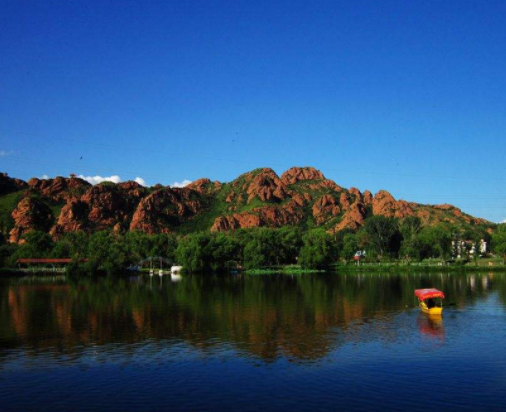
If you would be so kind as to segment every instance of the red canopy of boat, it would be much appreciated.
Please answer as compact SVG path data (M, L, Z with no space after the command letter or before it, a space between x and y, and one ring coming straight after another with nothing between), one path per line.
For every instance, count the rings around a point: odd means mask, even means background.
M443 292L433 288L429 288L431 289L419 289L415 290L415 296L417 296L419 300L423 300L431 298L444 298L445 296Z

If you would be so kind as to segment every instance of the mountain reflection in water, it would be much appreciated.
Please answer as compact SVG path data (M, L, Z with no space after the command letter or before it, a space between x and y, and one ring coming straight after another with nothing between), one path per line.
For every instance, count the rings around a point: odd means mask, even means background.
M305 276L184 276L180 278L143 276L74 280L63 277L4 279L0 281L0 384L0 399L8 411L43 403L51 410L88 410L105 405L111 410L157 410L163 401L174 410L311 410L332 407L347 410L378 410L381 404L376 402L388 395L385 408L421 410L431 405L413 401L431 390L431 403L439 408L506 406L502 397L506 384L502 378L506 359L505 275L500 274L328 274ZM420 313L413 291L425 287L435 287L444 291L446 296L443 317L435 320ZM160 387L156 397L146 396L154 385L172 385ZM446 382L436 392L432 391L435 380ZM288 398L278 399L274 393L286 393ZM121 400L113 397L116 390L123 393ZM223 384L228 388L224 399Z
M416 305L412 291L419 287L431 286L443 289L447 295L446 303L455 303L457 308L464 306L496 286L493 275L456 276L447 274L441 275L407 276L367 274L363 275L278 276L264 277L242 276L188 276L175 282L169 277L133 277L126 279L104 279L57 282L53 284L30 278L13 280L0 286L1 349L21 347L34 350L57 347L66 354L81 350L89 344L134 343L146 340L183 341L205 352L224 341L243 351L266 361L282 356L300 360L321 358L342 342L373 339L392 341L402 339L402 327L397 320L395 328L390 327L394 318ZM422 316L418 321L420 332L444 337L444 327L435 320ZM505 296L502 277L500 285L501 297ZM374 320L374 333L368 325L372 325Z

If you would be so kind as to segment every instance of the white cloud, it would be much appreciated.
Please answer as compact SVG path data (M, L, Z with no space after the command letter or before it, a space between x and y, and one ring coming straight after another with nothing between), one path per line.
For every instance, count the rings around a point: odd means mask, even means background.
M8 156L14 153L13 152L13 151L0 150L0 157L3 157Z
M140 177L137 177L133 180L136 182L140 185L142 186L146 186L146 183L144 179Z
M41 176L40 179L45 179L43 180L48 179L49 179L49 176L46 174L45 174Z
M506 219L501 222L502 223L506 223Z
M181 182L175 182L171 185L169 186L176 188L182 188L188 185L193 182L190 180L185 179Z
M117 183L121 182L121 178L117 175L113 175L108 177L103 177L98 175L94 176L89 176L79 175L76 177L78 177L87 181L93 185L101 183L106 181L110 182Z

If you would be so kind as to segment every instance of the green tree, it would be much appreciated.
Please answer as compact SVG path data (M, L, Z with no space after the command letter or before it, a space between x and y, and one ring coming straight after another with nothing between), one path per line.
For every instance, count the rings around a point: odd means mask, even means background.
M394 218L377 215L371 217L365 221L364 228L365 232L367 233L372 250L382 256L386 254L394 255L398 252L400 244L400 239L398 229L397 220Z
M302 230L297 227L293 227L287 226L277 230L277 243L279 246L279 259L281 264L293 264L297 263L297 259L299 251L303 244L302 240L303 234Z
M312 230L303 237L303 245L300 251L299 260L300 265L304 268L312 268L319 269L326 268L337 259L337 252L332 237L322 230Z
M443 259L448 258L451 253L451 243L452 237L449 229L440 224L432 227L424 227L420 232L418 236L418 242L419 240L421 258L436 257Z
M284 251L284 246L280 239L280 230L268 228L257 228L259 229L248 230L243 236L241 241L243 248L244 266L249 269L254 269L267 266L278 265L284 263L284 259L290 251Z
M491 240L491 248L493 252L497 255L503 257L503 264L506 259L506 224L500 224L497 229L492 235Z
M343 241L342 255L345 259L350 260L354 257L359 248L357 236L356 234L349 233L344 236Z
M88 250L89 262L87 266L90 272L94 272L98 270L103 270L108 274L119 273L125 270L133 261L133 257L130 255L127 247L121 236L112 233L107 231L100 231L91 235L88 244Z
M191 273L196 272L201 272L205 270L208 264L208 256L206 256L206 247L209 241L209 234L198 233L185 236L179 242L176 251L176 257L177 263L183 266L184 270Z
M235 239L228 235L223 233L216 233L211 236L208 243L205 248L205 255L209 261L205 266L208 267L213 271L218 271L228 269L230 261L236 261L240 250L239 244Z
M244 248L243 256L244 258L244 266L249 269L255 269L274 264L269 258L270 253L268 244L264 243L258 238L254 238L248 242Z
M409 216L399 221L399 230L402 236L402 240L400 252L401 256L407 256L409 260L409 258L415 257L419 257L419 252L418 235L422 228L422 222L420 218L415 216Z

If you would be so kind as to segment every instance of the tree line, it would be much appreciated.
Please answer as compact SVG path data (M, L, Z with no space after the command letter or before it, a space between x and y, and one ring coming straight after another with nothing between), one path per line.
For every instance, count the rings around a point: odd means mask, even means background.
M454 244L463 239L475 245L477 251L481 239L491 243L492 250L503 257L506 253L506 224L499 225L492 236L482 227L464 230L441 224L434 226L423 226L422 221L416 217L401 219L373 216L357 231L345 230L331 235L322 229L303 230L297 227L243 229L229 232L199 232L187 235L165 234L148 235L142 232L130 232L121 235L108 231L101 231L90 234L83 232L72 232L55 241L45 232L32 231L26 234L22 245L10 244L0 235L0 267L15 267L18 258L73 258L74 269L92 273L99 271L110 273L119 272L149 256L162 256L182 266L189 272L215 272L239 266L249 269L292 264L298 264L305 268L326 268L340 260L351 261L358 251L364 251L368 260L375 261L401 258L409 261L422 260L428 258L448 259L455 255ZM85 264L79 264L81 259L89 259Z

